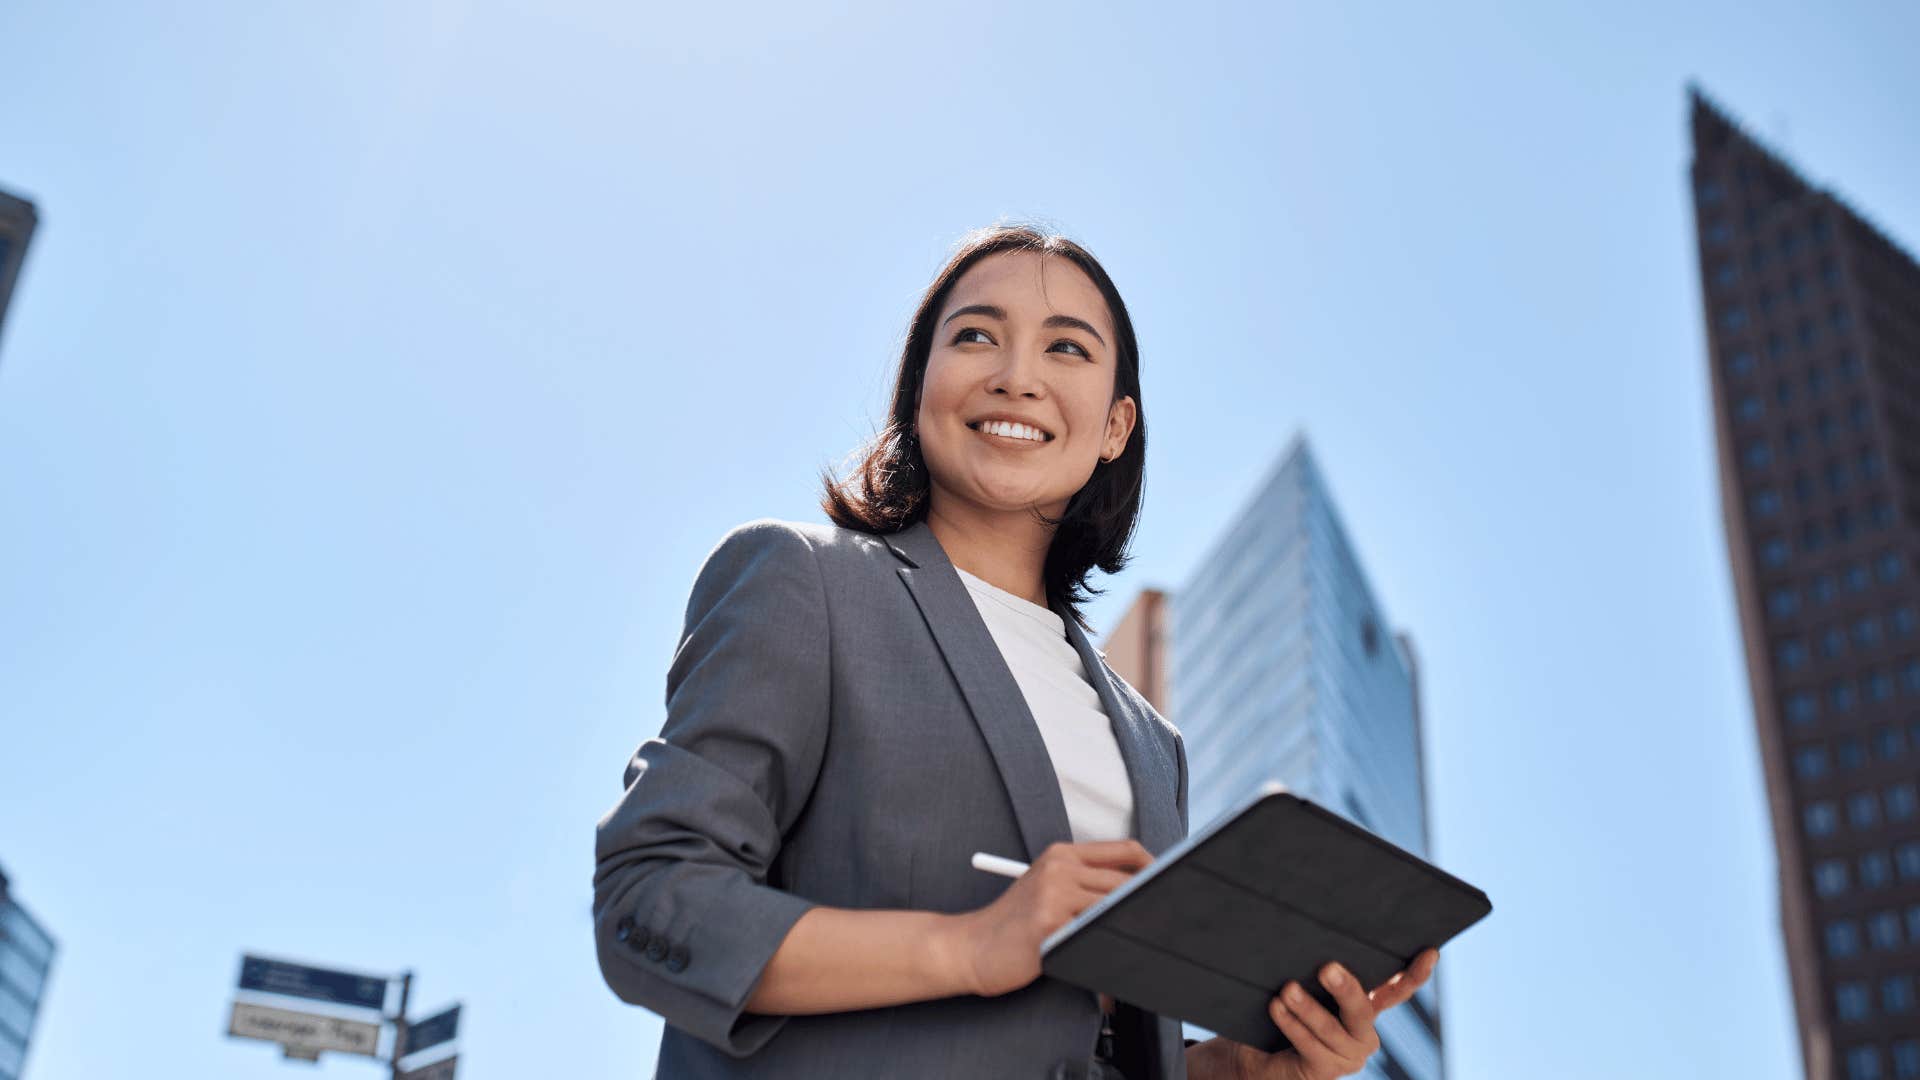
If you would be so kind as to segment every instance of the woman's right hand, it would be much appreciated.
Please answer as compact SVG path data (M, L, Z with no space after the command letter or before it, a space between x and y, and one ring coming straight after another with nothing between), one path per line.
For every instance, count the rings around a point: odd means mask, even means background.
M1051 844L998 899L985 907L959 916L960 974L972 993L990 997L1014 991L1034 981L1040 974L1040 948L1044 939L1151 862L1154 857L1135 839Z

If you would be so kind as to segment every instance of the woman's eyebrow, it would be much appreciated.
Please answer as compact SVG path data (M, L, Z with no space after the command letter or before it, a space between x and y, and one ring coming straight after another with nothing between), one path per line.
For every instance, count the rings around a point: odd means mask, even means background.
M1101 334L1087 321L1070 315L1056 314L1049 317L1042 322L1043 327L1055 327L1079 329L1089 334L1099 341L1103 347L1107 344ZM943 322L943 326L955 319L967 315L978 315L1002 321L1006 320L1006 311L998 306L987 304L972 304L960 308L951 313Z

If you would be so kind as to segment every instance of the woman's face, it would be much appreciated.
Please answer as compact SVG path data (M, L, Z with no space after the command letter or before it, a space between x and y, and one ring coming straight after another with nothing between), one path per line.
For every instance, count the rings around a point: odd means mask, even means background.
M1072 260L1028 252L1004 252L983 258L961 275L938 313L915 423L937 503L955 499L988 511L1025 511L1033 505L1054 518L1063 514L1067 501L1087 482L1101 458L1117 456L1134 426L1136 406L1130 397L1113 401L1116 375L1115 335L1107 305L1093 281ZM1009 420L1025 428L1001 427L994 418Z

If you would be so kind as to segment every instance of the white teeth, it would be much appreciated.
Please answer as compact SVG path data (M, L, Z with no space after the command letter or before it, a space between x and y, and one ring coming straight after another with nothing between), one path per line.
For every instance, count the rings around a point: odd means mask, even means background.
M1023 424L988 419L979 425L979 430L987 433L1039 442L1046 442L1046 436L1039 430Z

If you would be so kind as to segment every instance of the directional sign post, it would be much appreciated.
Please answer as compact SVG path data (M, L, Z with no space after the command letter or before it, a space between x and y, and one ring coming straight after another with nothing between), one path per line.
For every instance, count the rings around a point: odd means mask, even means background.
M409 1023L406 1042L401 1055L409 1055L452 1040L457 1034L460 1006L456 1005L426 1019Z
M384 1009L389 979L319 968L250 956L244 956L239 985L241 989L293 996L376 1010Z
M455 1080L455 1072L458 1056L454 1055L413 1070L401 1074L401 1080Z
M248 1002L234 1002L232 1008L228 1035L277 1043L288 1049L288 1055L315 1061L320 1050L377 1057L380 1032L379 1024L268 1007Z
M414 1024L407 1020L412 978L410 970L393 979L244 955L239 980L239 990L300 998L374 1012L365 1020L274 1007L247 1000L233 1001L228 1034L233 1037L256 1039L280 1044L287 1059L316 1062L323 1051L358 1055L380 1060L391 1069L391 1080L454 1080L457 1054L405 1071L401 1066L402 1057L451 1042L458 1034L460 1006L456 1004ZM378 1050L383 1022L392 1022L396 1031L385 1058ZM400 983L397 1010L390 1016L384 1012L390 984Z

